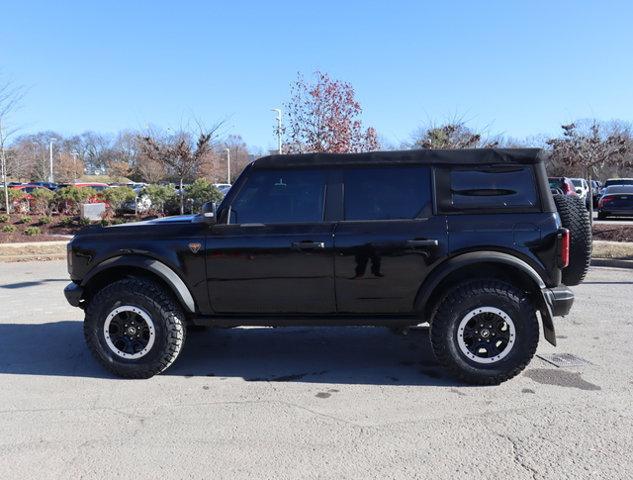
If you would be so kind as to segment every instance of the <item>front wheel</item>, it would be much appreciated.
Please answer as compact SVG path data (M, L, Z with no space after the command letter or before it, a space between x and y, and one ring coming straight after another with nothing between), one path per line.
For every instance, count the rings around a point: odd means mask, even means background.
M116 375L126 378L149 378L167 369L175 360L183 347L186 331L182 309L162 287L149 280L132 278L116 281L96 293L89 303L84 322L84 334L88 345L95 358L107 369Z
M519 374L528 364L536 351L539 335L539 327L534 306L526 294L520 290L504 282L493 280L477 280L457 285L443 298L432 321L430 333L433 351L438 361L445 366L458 378L468 383L480 385L492 385L501 383Z

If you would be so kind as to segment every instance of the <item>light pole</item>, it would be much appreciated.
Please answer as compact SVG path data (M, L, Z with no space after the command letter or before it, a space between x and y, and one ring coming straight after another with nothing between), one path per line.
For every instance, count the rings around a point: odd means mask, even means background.
M55 182L54 181L53 164L53 144L54 140L50 140L49 145L49 164L50 169L48 181L51 183Z
M227 156L227 183L230 184L231 184L231 173L230 154L230 148L226 147L228 148L225 148Z
M276 109L271 109L271 111L277 112L277 126L276 131L278 142L278 154L282 154L282 110L278 108L274 108Z
M5 139L1 116L0 118L0 166L2 178L2 182L6 212L6 214L10 214L10 209L8 193L7 176L7 170L5 150Z
M76 151L72 151L73 161L73 168L74 180L75 182L78 178L77 170L77 160L78 152Z

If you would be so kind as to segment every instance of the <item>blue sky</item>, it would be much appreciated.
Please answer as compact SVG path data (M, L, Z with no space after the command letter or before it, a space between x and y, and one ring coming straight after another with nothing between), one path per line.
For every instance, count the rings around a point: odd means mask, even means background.
M272 109L288 97L289 85L298 71L309 73L318 69L352 83L363 106L364 120L394 145L407 140L418 127L458 116L465 118L471 126L514 137L557 132L559 123L586 117L633 120L633 1L414 1L224 2L151 1L89 2L38 2L2 0L0 70L16 82L30 87L21 109L13 119L27 131L51 129L67 134L90 130L112 133L125 128L144 128L150 124L172 129L194 116L209 124L226 118L224 133L240 133L250 146L274 147Z

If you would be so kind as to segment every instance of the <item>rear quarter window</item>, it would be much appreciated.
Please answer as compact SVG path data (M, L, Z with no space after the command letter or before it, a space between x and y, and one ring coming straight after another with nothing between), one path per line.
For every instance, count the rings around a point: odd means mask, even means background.
M501 165L503 166L461 167L454 167L445 171L443 176L444 194L440 202L442 209L448 211L469 211L474 210L494 212L499 211L536 210L539 206L539 200L534 172L530 166L518 165Z

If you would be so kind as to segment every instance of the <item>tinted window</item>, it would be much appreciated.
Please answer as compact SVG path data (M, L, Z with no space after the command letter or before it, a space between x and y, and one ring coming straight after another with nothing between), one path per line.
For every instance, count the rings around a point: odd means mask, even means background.
M453 206L457 208L491 208L514 207L533 207L537 205L537 194L532 170L528 167L504 167L497 167L453 169L450 174L451 196Z
M611 179L606 181L605 186L606 187L618 185L633 185L633 179Z
M403 167L361 168L344 170L344 186L345 220L374 220L411 219L424 215L430 215L431 204L430 173L428 167Z
M230 223L260 223L267 224L321 222L323 218L326 178L325 172L316 170L294 169L292 170L253 170L246 182L231 206L231 212Z
M629 193L627 194L633 193L633 185L614 185L616 186L612 186L605 188L604 192L602 193L606 195L608 194Z

